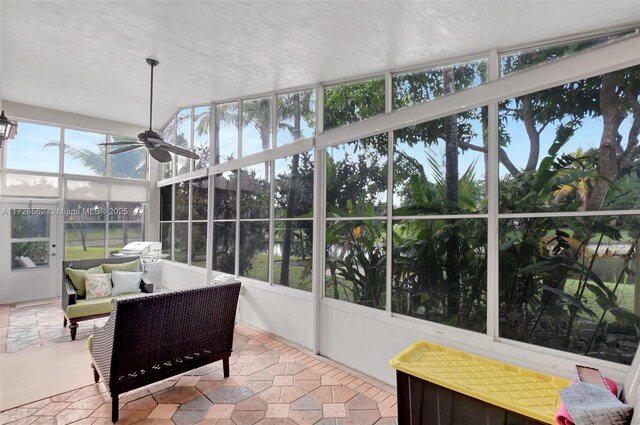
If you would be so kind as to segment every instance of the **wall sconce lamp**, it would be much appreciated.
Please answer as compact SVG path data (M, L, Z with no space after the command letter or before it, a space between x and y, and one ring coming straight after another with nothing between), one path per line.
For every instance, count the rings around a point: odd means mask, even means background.
M3 110L0 116L0 148L2 148L3 142L11 137L15 136L16 127L16 123L10 121L5 115Z

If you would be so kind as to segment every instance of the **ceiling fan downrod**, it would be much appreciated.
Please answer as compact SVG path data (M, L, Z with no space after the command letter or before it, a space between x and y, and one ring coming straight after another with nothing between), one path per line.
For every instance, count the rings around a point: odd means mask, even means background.
M146 62L150 65L151 69L150 95L150 104L149 125L149 130L152 131L152 117L153 95L153 71L154 67L158 65L159 63L160 62L156 60L151 58L146 58Z

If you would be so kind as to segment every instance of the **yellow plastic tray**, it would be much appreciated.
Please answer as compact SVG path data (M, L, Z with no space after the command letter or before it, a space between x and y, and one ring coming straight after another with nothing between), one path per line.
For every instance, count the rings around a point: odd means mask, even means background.
M471 397L549 424L555 424L555 415L561 405L560 390L570 385L571 381L461 351L425 341L418 341L401 352L389 361L392 367L408 374Z

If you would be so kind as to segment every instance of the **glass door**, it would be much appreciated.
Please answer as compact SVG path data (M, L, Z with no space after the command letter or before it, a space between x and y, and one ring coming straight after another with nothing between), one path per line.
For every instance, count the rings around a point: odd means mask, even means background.
M36 300L55 297L58 291L56 284L60 279L59 273L57 241L57 207L50 205L36 205L30 204L25 206L17 205L2 206L2 234L10 236L2 239L3 284L0 293L2 303Z

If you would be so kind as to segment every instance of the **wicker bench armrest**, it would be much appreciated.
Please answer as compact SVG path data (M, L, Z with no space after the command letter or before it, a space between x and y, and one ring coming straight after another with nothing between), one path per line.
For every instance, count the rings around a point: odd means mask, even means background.
M145 277L143 277L140 284L140 287L143 293L153 293L154 291L154 283L149 282Z
M63 311L70 305L76 304L77 296L76 290L71 282L67 276L63 282L62 289L62 296L61 296Z
M112 312L106 321L100 321L94 325L93 334L93 341L91 347L91 354L95 365L105 384L110 387L111 360L113 353L114 334L117 310L117 302L114 301Z

